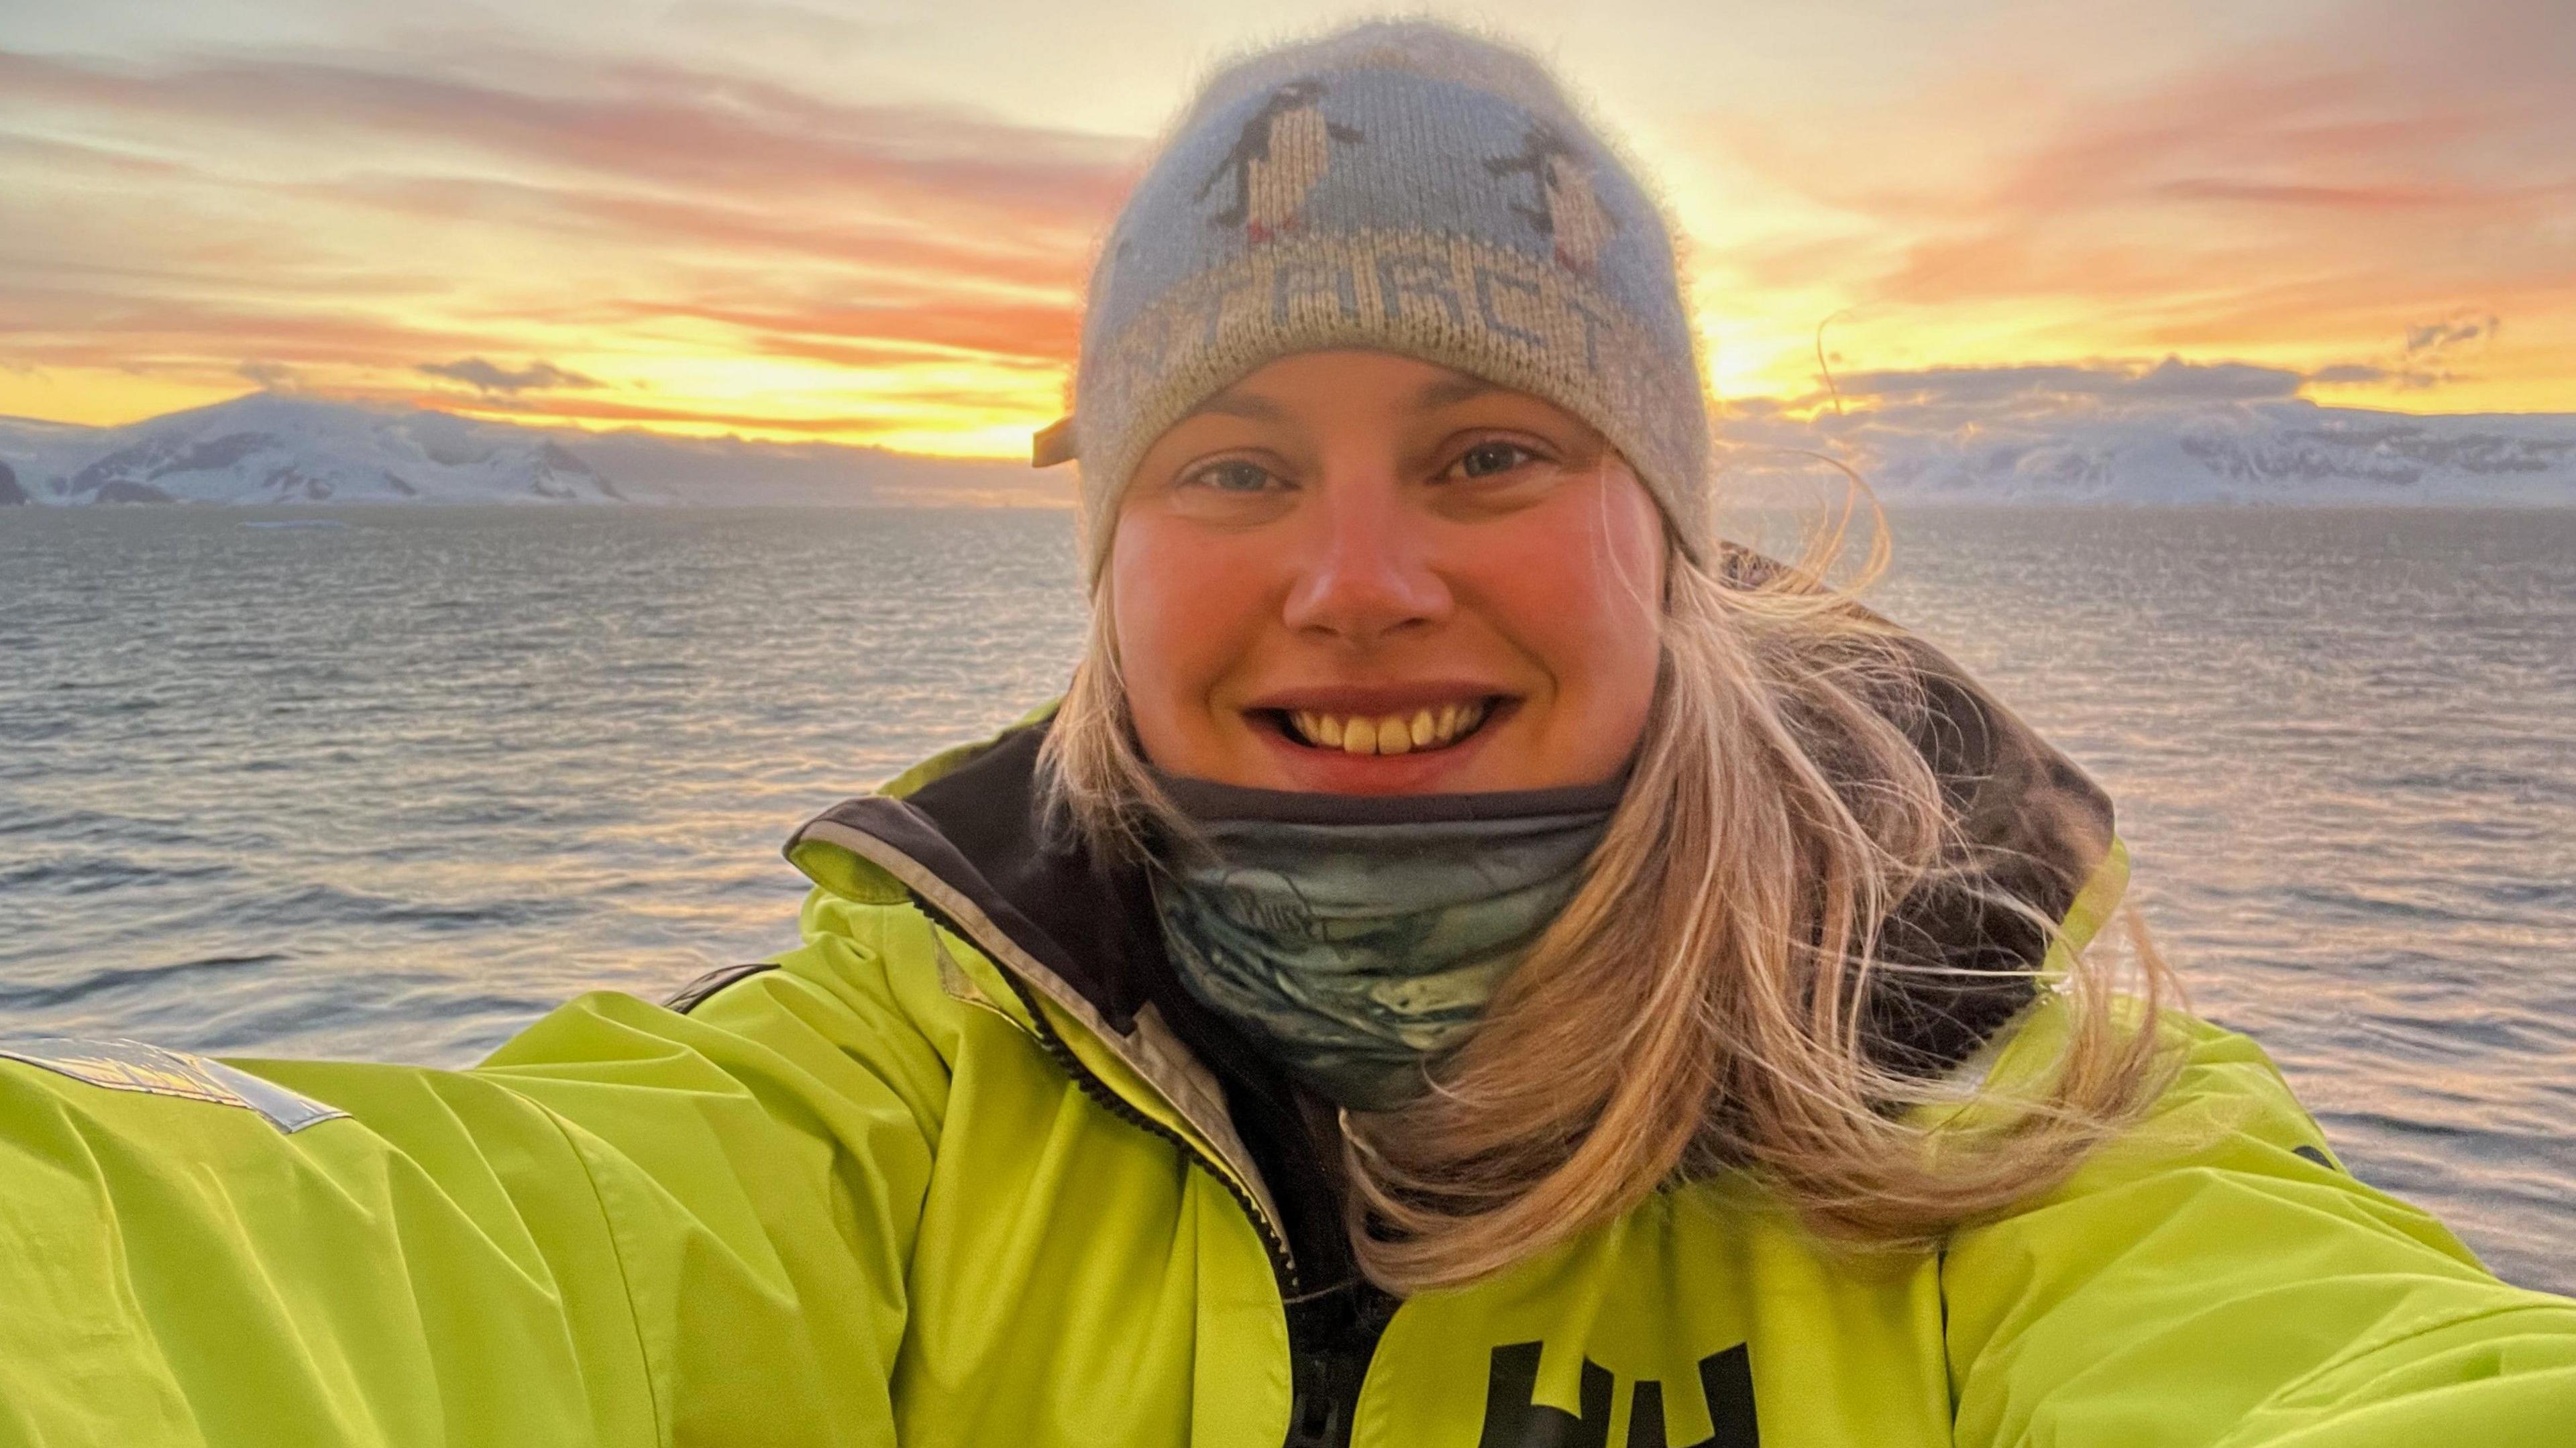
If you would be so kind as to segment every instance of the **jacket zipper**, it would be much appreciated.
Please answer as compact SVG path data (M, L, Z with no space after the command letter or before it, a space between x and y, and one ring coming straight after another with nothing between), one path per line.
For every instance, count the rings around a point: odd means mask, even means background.
M1085 1094L1118 1118L1178 1147L1186 1158L1220 1183L1243 1211L1263 1245L1285 1304L1302 1294L1302 1286L1292 1255L1255 1198L1219 1163L1184 1136L1135 1107L1085 1065L1053 1027L1036 997L1015 971L1006 967L996 970L1025 1008L1042 1048ZM917 908L961 939L973 942L976 937L916 892L909 892Z
M1262 1243L1282 1305L1292 1385L1286 1448L1318 1442L1307 1420L1314 1416L1314 1398L1322 1365L1298 1339L1298 1303L1304 1295L1301 1276L1290 1249L1257 1199L1209 1152L1139 1109L1090 1069L1052 1025L1032 988L1004 962L1008 953L992 949L916 889L906 888L906 896L926 917L992 959L1001 978L1023 1006L1041 1048L1079 1089L1113 1116L1175 1146L1185 1160L1213 1177L1236 1203ZM1350 1426L1344 1406L1329 1410L1328 1428L1338 1431L1321 1441L1336 1448L1347 1444Z
M1291 1371L1291 1397L1285 1448L1300 1448L1304 1444L1348 1445L1352 1426L1346 1415L1357 1401L1357 1384L1352 1385L1350 1402L1342 1402L1330 1383L1318 1380L1324 1366L1297 1340L1298 1302L1303 1295L1299 1274L1289 1250L1253 1197L1203 1151L1178 1133L1139 1110L1088 1068L1048 1021L1035 996L1015 972L1003 967L998 972L1029 1014L1041 1046L1083 1093L1116 1117L1176 1146L1184 1157L1219 1182L1243 1211L1265 1248L1282 1301ZM1323 1397L1329 1418L1315 1422L1317 1395ZM922 906L954 931L956 927L924 902Z

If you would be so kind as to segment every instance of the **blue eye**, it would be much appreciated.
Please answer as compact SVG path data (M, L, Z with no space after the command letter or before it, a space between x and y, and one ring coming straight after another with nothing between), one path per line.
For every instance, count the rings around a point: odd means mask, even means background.
M1488 440L1475 445L1462 454L1454 466L1465 469L1468 477L1488 477L1507 472L1520 465L1516 459L1534 459L1537 455L1531 450L1514 443L1498 440ZM1499 463L1481 472L1470 467L1471 461L1480 457Z
M1201 469L1185 478L1185 483L1204 486L1216 491L1234 493L1262 492L1273 479L1271 473L1254 463L1240 459L1220 462Z

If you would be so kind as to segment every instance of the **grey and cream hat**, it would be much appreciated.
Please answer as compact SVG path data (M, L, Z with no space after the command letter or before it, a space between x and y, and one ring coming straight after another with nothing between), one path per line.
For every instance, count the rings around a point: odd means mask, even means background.
M1106 560L1117 498L1152 442L1207 398L1279 355L1349 346L1408 354L1548 399L1594 426L1625 456L1691 554L1706 558L1711 451L1701 348L1681 295L1673 236L1660 207L1534 57L1442 21L1375 19L1239 59L1211 78L1168 135L1104 241L1090 276L1070 414L1032 439L1035 466L1078 458L1088 570L1096 585Z

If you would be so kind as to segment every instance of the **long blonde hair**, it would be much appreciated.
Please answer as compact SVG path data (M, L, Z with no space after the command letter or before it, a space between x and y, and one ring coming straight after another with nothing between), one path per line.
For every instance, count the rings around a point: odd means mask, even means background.
M2174 984L2131 913L2122 911L2138 1010L2121 1018L2122 970L2098 948L2067 953L2068 1034L2041 1090L2004 1099L1879 1056L1871 1007L1901 973L1966 987L2032 972L2031 959L1996 970L1906 959L1889 938L1900 905L1946 891L2055 944L2061 923L1995 884L1918 739L1928 718L1920 646L1852 601L1887 561L1883 524L1855 584L1826 583L1849 512L1792 566L1706 567L1669 548L1660 679L1631 780L1579 891L1505 984L1466 1043L1432 1065L1433 1091L1394 1112L1344 1114L1350 1238L1366 1275L1395 1292L1464 1283L1621 1213L1668 1182L1731 1165L1752 1169L1820 1234L1847 1244L1912 1248L2062 1180L2088 1148L2136 1117L2162 1083L2155 1016ZM1098 849L1141 851L1156 821L1180 823L1153 781L1129 721L1104 580L1085 653L1043 746L1051 791ZM1970 1145L1903 1107L1938 1102L1984 1102Z

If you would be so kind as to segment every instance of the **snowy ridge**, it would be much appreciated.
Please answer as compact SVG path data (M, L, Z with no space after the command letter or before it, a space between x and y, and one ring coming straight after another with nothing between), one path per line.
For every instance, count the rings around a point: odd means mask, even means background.
M615 485L551 438L426 410L384 410L264 393L118 428L42 431L13 426L0 434L0 457L13 460L23 491L40 503L579 502L625 501Z
M1811 453L1848 464L1888 503L1989 502L2312 505L2576 506L2576 413L2419 415L2323 407L2297 397L2225 398L2191 394L2214 370L2164 369L2129 377L2056 368L2045 390L2019 389L2017 373L1886 374L1839 415L1829 407L1804 416L1759 398L1728 407L1718 429L1722 488L1841 484ZM1024 462L941 459L856 447L529 429L423 409L375 407L259 392L217 405L108 429L0 417L0 503L579 503L1068 506L1074 486L1069 470L1032 470ZM2098 395L2070 393L2067 377Z
M2411 414L2322 407L2303 399L2217 402L2170 401L2103 403L2004 399L1978 402L1902 401L1801 419L1754 404L1721 426L1721 451L1732 476L1752 480L1812 476L1822 465L1796 451L1822 453L1854 468L1886 502L2077 502L2122 504L2429 505L2576 506L2576 414Z
M865 448L530 429L418 408L378 407L266 392L119 427L95 428L0 417L0 466L15 474L16 489L0 485L0 505L20 500L39 504L582 503L883 505L915 503L1054 503L1070 499L1066 478L1012 464L913 457Z

